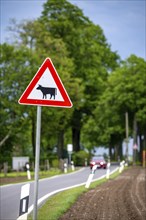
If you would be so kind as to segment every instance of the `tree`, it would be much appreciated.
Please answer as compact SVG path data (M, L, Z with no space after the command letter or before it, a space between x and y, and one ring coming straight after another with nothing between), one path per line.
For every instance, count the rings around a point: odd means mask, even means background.
M83 87L81 84L81 80L78 78L71 77L74 71L74 65L71 58L68 57L68 52L64 43L61 38L57 39L55 38L50 35L50 32L47 31L43 23L40 23L40 21L34 21L36 22L25 23L27 24L23 25L22 30L20 35L23 43L27 45L28 41L32 38L34 42L33 44L37 53L41 56L47 56L48 54L48 48L50 51L50 56L66 88L69 93L70 96L73 103L80 106L80 104L78 104L81 99L83 95ZM62 114L60 114L60 120L55 120L58 124L58 152L59 158L63 156L62 155L64 144L64 137L64 130L66 126L68 123L67 128L70 124L70 121L67 119L68 115L72 115L71 110L67 112L64 115L64 110L61 110ZM31 42L32 44L32 39ZM62 128L61 130L59 129Z
M96 144L100 144L106 146L118 146L121 153L121 144L125 137L125 113L128 112L129 114L129 120L130 134L134 139L134 143L137 143L137 135L141 135L145 136L145 131L144 127L146 126L145 122L146 102L144 97L146 92L146 83L145 72L146 62L141 58L136 57L135 55L131 55L123 64L112 73L109 76L106 90L103 93L100 98L99 104L95 110L93 117L91 117L87 124L85 128L85 132L86 138L96 140ZM87 129L90 127L91 129L88 136ZM91 123L93 126L93 135L91 136L92 132L92 128ZM141 152L142 150L142 144L141 146Z
M120 104L124 104L129 114L131 130L131 134L134 140L134 141L133 145L138 143L137 142L137 136L139 135L141 140L142 135L146 138L145 128L146 124L145 122L146 120L145 114L146 112L146 102L144 98L146 91L146 79L145 74L146 62L141 58L134 56L136 55L131 55L124 63L122 68L121 69L121 75L125 76L124 80L122 80L124 85L124 88L123 95L119 95L118 99ZM143 146L141 142L140 147L140 159L142 159L142 154ZM119 94L123 89L119 87ZM122 108L124 112L124 107L122 107Z
M83 84L84 90L84 97L80 101L82 107L74 106L71 127L72 125L72 135L74 150L79 152L80 148L80 134L82 126L84 122L84 115L91 115L94 109L98 102L98 99L103 90L105 85L104 81L106 80L109 71L110 71L117 66L117 59L119 58L117 54L112 52L107 42L102 30L98 25L94 25L88 18L84 16L82 11L77 7L65 0L58 1L50 0L45 3L40 20L44 25L51 35L56 38L61 38L66 45L70 58L73 60L75 68L71 76L80 79Z
M1 112L0 110L1 118L1 154L6 156L10 156L14 148L18 148L19 145L23 146L23 149L27 148L30 144L29 140L27 135L30 130L30 125L28 122L28 117L27 108L21 107L23 108L18 108L18 99L25 85L25 82L29 76L29 67L27 64L28 59L27 58L29 51L27 48L22 47L18 49L11 45L3 44L1 46L1 64L0 62L1 70L1 95L2 99L1 104ZM21 131L23 134L20 139L20 135ZM24 132L26 128L27 132ZM25 146L24 144L25 141Z
M66 47L64 43L61 39L55 39L51 36L49 32L45 30L44 25L37 21L28 21L18 25L19 31L18 41L15 41L14 47L23 49L28 51L27 67L31 72L31 76L33 76L29 78L29 81L24 81L28 84L39 67L40 63L40 60L44 60L48 56L50 56L64 84L67 91L70 91L69 94L74 103L78 106L78 102L81 98L83 93L83 87L80 79L74 79L71 75L74 69L74 65L71 58L68 57L68 53ZM59 158L62 157L62 154L64 146L64 133L69 127L71 119L72 110L62 109L63 110L50 109L51 114L49 114L50 120L47 116L48 112L46 107L44 111L44 119L41 124L46 124L46 117L49 122L53 123L52 127L56 128L51 133L55 140L57 136L58 142L58 154ZM31 135L33 150L33 154L35 154L35 124L36 118L34 108L31 108L28 114L29 119L31 123L32 130L31 131ZM45 138L42 138L42 142L46 144ZM16 23L15 25L15 30L17 33ZM50 130L47 125L47 131ZM24 92L24 86L22 90ZM79 84L81 86L78 88ZM46 128L46 126L41 126ZM74 95L76 92L76 96ZM12 55L15 56L15 54ZM48 133L44 132L42 133Z

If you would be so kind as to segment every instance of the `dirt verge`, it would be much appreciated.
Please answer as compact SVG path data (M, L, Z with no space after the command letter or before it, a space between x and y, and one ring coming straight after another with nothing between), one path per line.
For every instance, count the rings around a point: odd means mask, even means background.
M58 220L118 220L146 220L146 169L139 167L133 167L127 170L126 170L118 177L114 180L110 180L102 185L95 188L80 196L76 203Z
M28 181L27 177L25 176L18 176L14 177L6 177L0 178L0 185L4 185L16 183L24 182Z

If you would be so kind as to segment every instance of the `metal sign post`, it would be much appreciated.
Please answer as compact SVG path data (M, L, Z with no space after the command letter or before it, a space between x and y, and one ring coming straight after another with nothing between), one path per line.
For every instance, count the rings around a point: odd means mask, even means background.
M38 188L39 172L39 168L40 152L40 142L41 126L41 106L37 106L37 118L36 133L36 146L35 161L35 178L34 193L34 205L33 216L33 220L37 220L37 209L38 193Z
M20 98L18 102L19 104L32 105L37 105L37 117L36 138L36 143L35 164L35 176L34 197L34 203L33 220L37 220L37 211L38 189L39 171L40 149L40 144L41 122L41 106L50 106L59 107L70 108L72 107L72 103L56 70L50 58L46 58L45 60L23 93Z
M71 165L71 156L73 149L73 145L71 144L67 144L67 149L69 157L69 165Z

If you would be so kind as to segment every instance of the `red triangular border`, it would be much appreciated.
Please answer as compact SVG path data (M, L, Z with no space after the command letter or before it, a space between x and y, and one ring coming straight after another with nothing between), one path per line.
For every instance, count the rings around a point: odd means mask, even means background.
M65 89L57 72L50 58L46 58L42 65L31 81L22 95L18 101L19 104L30 105L50 106L57 107L65 107L70 108L72 107L72 103ZM47 68L49 69L52 76L62 96L64 100L65 101L48 100L32 99L28 99L28 97L32 91L34 87L35 87L39 80L43 75L46 69Z

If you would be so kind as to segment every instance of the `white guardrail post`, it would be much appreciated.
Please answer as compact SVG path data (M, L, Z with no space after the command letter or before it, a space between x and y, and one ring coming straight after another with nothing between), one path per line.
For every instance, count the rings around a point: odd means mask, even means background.
M71 161L71 168L73 172L75 169L74 165L74 161Z
M30 184L26 184L22 186L21 189L20 203L19 212L19 218L18 216L17 220L27 220L28 211L29 197L30 188Z
M95 165L92 167L91 174L89 176L85 186L85 188L89 188L90 185L94 175L97 168L97 165Z
M109 163L108 161L107 166L106 179L109 179L110 173L110 161Z
M31 179L30 166L27 162L26 166L27 172L27 176L28 180L32 180Z
M67 173L67 163L64 163L64 173Z
M124 160L120 162L119 173L120 173L124 170L125 162Z

